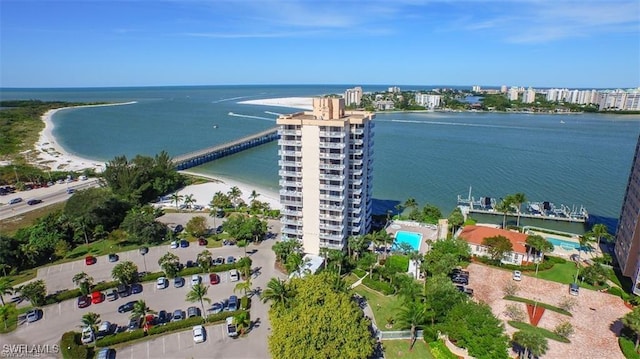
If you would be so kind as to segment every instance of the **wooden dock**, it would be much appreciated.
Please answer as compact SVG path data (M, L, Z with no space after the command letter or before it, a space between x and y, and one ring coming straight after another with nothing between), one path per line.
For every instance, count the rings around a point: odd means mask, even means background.
M232 141L218 145L174 157L173 162L177 170L183 170L204 164L211 161L237 153L247 149L255 147L278 139L278 126L264 131Z

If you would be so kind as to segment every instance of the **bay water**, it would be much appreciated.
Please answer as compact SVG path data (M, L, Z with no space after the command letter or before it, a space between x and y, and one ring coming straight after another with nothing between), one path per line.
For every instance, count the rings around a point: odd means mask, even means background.
M595 221L607 224L613 230L618 217L640 129L640 115L577 114L571 115L464 112L395 112L376 114L374 176L374 213L385 213L411 196L421 205L428 203L438 206L446 216L455 207L457 194L467 197L471 186L473 197L488 196L498 198L521 191L531 201L549 201L559 204L585 206ZM229 141L275 126L276 114L301 111L296 109L256 105L237 104L242 100L341 93L353 85L261 86L240 86L59 89L0 89L0 99L29 99L95 102L138 102L132 105L70 109L58 112L54 117L56 139L68 152L90 159L107 161L118 155L152 155L164 150L174 156ZM278 190L277 143L273 142L191 169L204 174L226 177L274 191ZM387 86L363 86L364 91L384 91Z

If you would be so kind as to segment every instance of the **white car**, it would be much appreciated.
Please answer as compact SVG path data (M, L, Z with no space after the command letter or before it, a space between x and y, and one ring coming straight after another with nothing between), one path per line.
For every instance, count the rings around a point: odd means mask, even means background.
M237 328L235 322L234 317L227 317L226 320L226 330L229 337L237 337L238 335Z
M199 343L204 342L205 338L204 337L205 335L204 331L204 327L202 325L198 325L193 327L193 338L195 343Z
M237 269L233 269L229 271L229 273L230 281L235 282L239 281L240 279L240 274Z
M516 269L513 273L513 280L517 281L521 281L522 277L521 279L521 272L517 270Z
M179 247L179 242L177 241L172 241L170 245L171 250L172 249L175 249Z
M168 280L164 277L161 277L157 278L156 288L159 289L165 289L168 285Z
M93 342L95 338L94 339L94 334L92 329L89 327L84 327L82 331L81 340L83 344L87 344Z
M195 274L191 276L191 285L194 286L201 283L201 277L199 275Z

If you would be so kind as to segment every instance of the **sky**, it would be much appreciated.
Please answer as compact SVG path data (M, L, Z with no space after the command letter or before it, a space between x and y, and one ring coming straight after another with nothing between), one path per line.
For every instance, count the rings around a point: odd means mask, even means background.
M0 87L89 87L258 84L307 84L501 86L584 88L635 88L640 86L640 0L628 0L356 0L237 0L115 1L93 0L62 1L0 0Z

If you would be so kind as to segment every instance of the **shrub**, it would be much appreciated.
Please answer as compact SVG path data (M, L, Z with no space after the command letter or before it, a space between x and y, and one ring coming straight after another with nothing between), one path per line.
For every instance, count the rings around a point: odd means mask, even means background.
M574 298L565 296L561 301L558 306L560 308L568 312L572 311L573 309L577 304L577 300Z
M393 255L389 257L385 263L385 267L389 268L392 272L397 273L406 273L408 269L409 265L409 257L404 255Z
M453 354L446 346L443 341L437 340L439 341L434 341L429 343L430 350L432 354L435 359L458 359L458 356Z
M101 282L94 285L93 290L99 291L103 291L108 289L115 288L118 286L119 282L115 281L110 281L108 282Z
M359 268L357 268L352 271L354 274L360 278L364 277L365 276L367 272L366 271Z
M504 314L511 319L517 321L523 321L527 318L526 317L524 310L519 305L515 304L508 304L505 309Z
M164 325L156 326L151 327L148 332L149 335L153 335L175 331L186 328L189 328L203 323L203 317L193 317L187 319L175 322L171 322Z
M549 339L564 343L570 343L570 340L567 338L559 335L553 332L541 327L536 327L531 325L527 323L515 321L508 321L509 325L517 329L525 331L526 330L537 332L541 335Z
M362 283L371 289L381 292L386 295L391 295L395 293L395 291L393 287L389 284L385 282L382 282L374 280L369 277L363 279Z
M71 331L63 334L60 343L61 352L64 359L83 359L88 358L89 352L87 346L81 344L81 334L76 332Z
M619 345L624 356L629 359L640 359L640 354L636 352L635 347L635 335L630 329L625 326L622 330L620 336L618 340Z
M426 343L429 343L437 340L438 338L438 332L435 328L431 326L428 326L423 328L423 338Z
M186 277L190 276L194 274L199 274L203 272L203 269L200 267L192 267L190 268L185 268L179 271L178 276ZM212 268L216 268L218 267L214 267Z
M572 325L567 321L563 321L565 322L560 323L554 328L553 332L558 335L567 338L570 336L574 333L574 329Z
M141 338L145 336L144 330L140 329L119 333L102 338L96 341L96 347L107 347L112 345L126 342Z
M240 310L239 311L227 312L223 312L209 315L207 318L207 322L210 323L214 323L223 322L228 317L234 317L241 313L246 311Z
M251 301L247 296L243 296L240 301L240 307L242 310L246 310L250 309Z
M505 296L515 296L517 293L519 289L518 285L512 281L511 281L507 283L503 289L503 292Z
M63 290L54 294L47 295L46 300L45 299L46 304L52 304L57 303L74 298L76 298L82 295L82 294L79 288L75 288L77 289L67 290Z
M153 273L148 273L141 277L139 279L140 282L145 282L154 281L158 279L156 278L162 277L167 275L163 272L155 272Z

